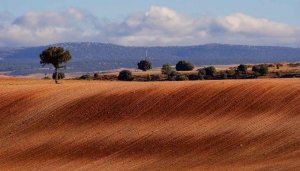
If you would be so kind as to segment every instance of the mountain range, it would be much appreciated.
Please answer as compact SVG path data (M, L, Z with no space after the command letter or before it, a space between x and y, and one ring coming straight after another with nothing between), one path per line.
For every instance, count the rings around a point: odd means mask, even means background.
M36 73L52 72L51 65L43 69L39 63L39 54L46 48L50 46L58 46L63 47L71 52L73 58L68 65L67 72L87 72L102 71L123 68L135 68L138 61L146 58L152 61L153 67L158 67L165 63L169 63L174 65L180 60L187 60L197 66L210 65L240 64L257 63L290 62L295 62L300 61L300 48L285 47L265 46L232 45L220 44L211 44L192 46L149 47L144 47L122 46L119 45L87 42L81 43L63 43L46 46L15 48L0 48L0 71L9 71L13 75L24 75Z

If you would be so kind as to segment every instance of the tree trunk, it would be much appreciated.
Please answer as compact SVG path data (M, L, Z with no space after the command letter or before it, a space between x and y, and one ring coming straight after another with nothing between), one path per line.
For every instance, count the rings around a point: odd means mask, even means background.
M55 79L55 83L58 84L58 70L59 69L55 68L55 74L56 72Z

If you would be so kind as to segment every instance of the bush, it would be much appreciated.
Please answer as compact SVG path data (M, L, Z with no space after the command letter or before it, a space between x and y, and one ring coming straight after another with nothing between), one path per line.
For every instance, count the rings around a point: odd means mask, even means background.
M247 71L248 66L243 64L241 64L237 67L237 71L242 73L246 73Z
M100 75L98 74L100 73L94 73L94 79L98 79Z
M50 80L50 77L48 76L46 76L43 78L42 79L46 80Z
M198 71L198 75L200 75L205 76L206 74L205 68L200 69Z
M188 79L191 80L199 80L199 76L196 74L190 74L189 76L188 74Z
M177 75L178 75L180 74L175 71L173 69L168 76L167 79L167 80L172 81L174 81Z
M213 66L208 67L204 68L205 72L207 76L211 76L214 77L216 73L217 72L215 67Z
M255 65L252 67L252 71L256 73L259 73L260 67L257 65Z
M283 75L279 72L277 72L275 73L277 78L279 78Z
M83 75L78 79L83 80L93 80L93 77L91 75L85 74L87 75Z
M160 81L162 79L160 75L151 75L150 77L150 81Z
M189 62L182 60L183 61L179 61L176 65L176 70L179 71L190 71L194 69L194 66Z
M188 77L187 76L182 74L178 74L175 78L176 81L184 81L188 80Z
M228 76L226 72L224 72L221 74L221 78L224 79L228 79Z
M164 75L165 75L169 76L173 70L170 64L164 64L161 69L161 73Z
M65 78L65 74L61 72L58 72L58 80L64 79ZM52 75L52 79L54 79L55 81L56 77L56 73L55 71Z
M227 70L224 72L228 75L227 76L233 77L235 75L235 71L233 70Z
M269 72L268 66L264 64L259 66L261 67L260 68L259 73L264 76L268 74Z
M46 73L45 75L42 79L46 80L50 80L50 78Z
M127 70L124 70L120 72L118 76L118 80L125 81L132 81L134 78L131 71Z
M263 75L267 75L269 72L269 70L268 65L264 64L260 65L256 65L252 67L252 71L256 73L257 74L259 74L263 76Z
M199 74L198 77L199 80L205 80L205 77L203 75Z
M152 65L150 61L148 60L142 60L136 65L138 65L138 69L143 70L141 71L146 71L152 69Z
M178 75L179 73L173 70L173 72L172 70L169 76L170 77L174 77Z

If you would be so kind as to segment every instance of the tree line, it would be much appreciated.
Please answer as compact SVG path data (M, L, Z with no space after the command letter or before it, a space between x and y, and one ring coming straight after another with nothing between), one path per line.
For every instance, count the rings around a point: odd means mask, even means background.
M243 78L255 78L259 76L266 76L269 72L269 68L267 64L263 64L250 66L249 65L241 64L234 69L225 70L218 73L216 68L213 66L204 67L197 70L198 72L197 74L191 73L193 74L183 74L179 71L193 71L195 67L190 61L180 60L176 65L174 69L170 64L163 64L161 68L161 74L167 78L165 79L170 81L174 80L178 81L185 80L197 80L214 79ZM124 70L119 73L118 79L124 81L131 81L135 79L131 71L127 70ZM137 65L139 70L147 71L152 69L152 64L150 60L141 60ZM248 68L252 66L252 75L248 73Z
M204 67L197 70L198 72L196 75L195 73L189 74L182 74L181 71L193 71L195 67L190 61L180 60L176 65L174 69L170 64L163 64L161 68L161 73L166 79L171 81L174 80L180 81L183 80L193 80L216 79L239 78L245 78L249 77L254 78L258 76L263 76L267 75L269 71L268 69L268 65L264 64L252 66L252 72L255 74L250 75L247 73L249 66L242 64L237 67L233 69L226 70L218 73L215 67L213 66ZM72 56L70 52L61 47L49 47L43 51L40 55L40 63L44 66L48 64L52 64L55 69L55 71L52 76L57 84L59 79L63 79L65 76L63 72L58 72L62 68L66 68L67 62L71 60ZM131 71L127 70L124 70L119 72L118 76L118 80L127 81L131 81L135 79ZM152 69L152 64L150 60L145 59L138 62L137 64L137 68L145 72Z

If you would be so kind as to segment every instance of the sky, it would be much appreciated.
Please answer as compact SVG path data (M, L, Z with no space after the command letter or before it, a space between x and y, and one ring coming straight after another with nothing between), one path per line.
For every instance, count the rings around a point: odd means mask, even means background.
M85 41L119 44L129 46L153 46L192 45L212 43L235 44L262 45L283 46L300 47L300 0L159 0L56 0L0 0L0 47L33 46L45 45L64 42L87 42Z

